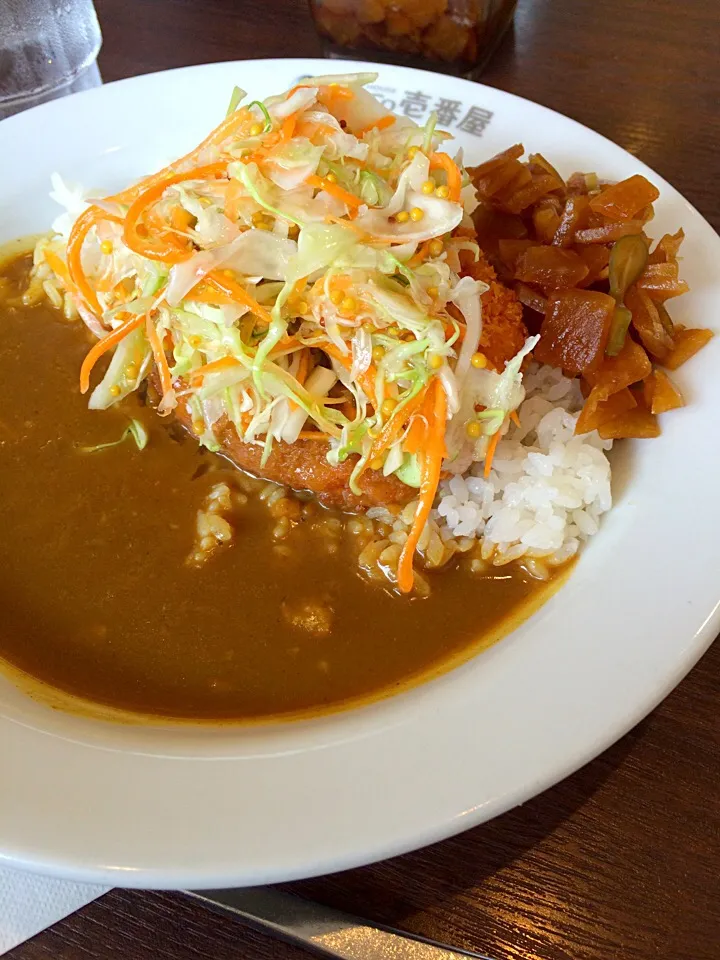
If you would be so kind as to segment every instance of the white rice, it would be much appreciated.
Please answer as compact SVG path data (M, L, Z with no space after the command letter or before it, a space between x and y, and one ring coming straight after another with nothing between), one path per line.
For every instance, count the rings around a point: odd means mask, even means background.
M475 464L468 472L441 482L438 504L432 515L443 540L470 538L480 539L482 557L497 566L514 561L544 558L550 566L564 563L575 555L581 543L597 533L601 516L612 506L610 465L605 452L613 445L593 433L575 437L574 430L583 401L577 382L566 378L553 367L533 365L525 375L526 398L518 411L520 427L513 425L498 444L488 479L483 478L483 464Z

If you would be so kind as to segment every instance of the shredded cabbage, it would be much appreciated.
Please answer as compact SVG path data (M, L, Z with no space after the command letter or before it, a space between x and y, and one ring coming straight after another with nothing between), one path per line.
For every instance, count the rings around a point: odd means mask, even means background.
M440 386L446 399L445 439L448 469L483 455L488 437L501 428L522 395L521 361L534 344L532 337L500 374L470 365L482 337L481 296L487 286L462 274L460 251L480 252L466 228L477 201L459 153L460 203L436 195L429 159L449 135L438 129L435 113L421 127L407 117L394 117L366 88L376 73L309 78L286 93L245 104L246 92L234 88L220 135L169 169L168 176L187 170L192 179L176 179L144 207L131 244L124 219L134 198L159 182L151 178L132 193L95 201L97 216L82 245L82 283L77 284L78 264L66 249L72 222L88 208L87 194L53 175L53 196L67 211L55 222L56 235L37 244L36 262L62 263L75 277L67 289L87 325L100 338L126 324L134 329L121 339L89 401L92 409L105 409L139 388L155 364L163 389L162 411L181 401L186 405L201 443L217 450L216 425L226 417L243 441L260 445L264 463L276 444L295 443L304 431L320 431L329 463L336 465L355 455L350 486L359 493L362 472L370 466L417 489L424 475L426 450L417 451L418 430L435 432L434 452L441 448L428 406ZM480 440L471 444L464 427L474 417L482 426Z

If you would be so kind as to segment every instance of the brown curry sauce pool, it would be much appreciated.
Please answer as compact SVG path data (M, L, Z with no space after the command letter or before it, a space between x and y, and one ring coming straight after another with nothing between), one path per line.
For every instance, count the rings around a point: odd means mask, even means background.
M149 406L90 412L78 386L78 371L89 342L79 322L69 323L46 302L32 307L8 307L0 297L0 603L0 660L73 695L133 712L180 719L243 720L313 713L392 693L463 660L501 636L552 590L514 566L478 576L458 567L428 575L433 589L428 598L399 598L360 577L349 543L332 556L318 535L297 536L288 541L291 556L278 556L270 533L273 521L264 503L252 500L233 517L234 540L199 567L187 566L197 512L211 487L222 480L232 485L238 470L159 418ZM319 637L287 624L282 605L307 601L328 603L334 612L331 632ZM131 442L90 455L79 448L119 439L131 415L142 419L150 435L144 451ZM31 260L22 256L4 267L3 276L11 294L22 291Z

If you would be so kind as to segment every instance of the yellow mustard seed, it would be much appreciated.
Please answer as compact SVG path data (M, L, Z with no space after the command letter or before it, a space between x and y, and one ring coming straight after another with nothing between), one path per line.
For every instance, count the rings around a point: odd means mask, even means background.
M449 198L449 187L446 185L441 185L435 190L435 194L438 198L445 199Z
M296 305L296 309L299 314L305 314L308 312L309 308L308 302L305 300L299 300Z
M409 148L407 152L408 158L412 160L420 151L419 146L414 145Z
M418 222L422 220L424 216L424 212L420 207L415 207L410 210L409 217L414 222Z
M482 434L482 428L480 423L476 420L469 420L465 426L466 435L471 439L478 439Z
M479 369L484 369L487 365L487 359L485 355L481 352L477 352L472 355L471 359L471 363L474 368Z
M385 354L385 349L380 345L375 345L372 350L372 358L376 363L380 362L383 358Z
M429 358L429 365L431 369L436 370L440 369L443 365L443 357L438 354L432 354Z
M110 393L113 397L117 397L121 394L121 390L119 386L118 385L115 385L111 386L109 391Z
M354 297L349 296L345 296L342 300L340 304L340 310L344 313L348 314L352 314L356 311L357 307L357 303Z
M438 287L434 286L427 287L427 292L428 296L435 300L438 296L439 292Z
M431 257L435 258L439 256L443 253L444 247L443 241L437 238L432 240L431 240L428 247L428 251Z
M410 213L405 210L400 210L395 216L395 220L400 223L406 223L410 218Z
M331 183L337 183L337 175L333 172L331 171L325 176L325 180Z
M263 128L261 124L255 122L250 128L249 133L251 137L259 136L262 132Z
M113 252L113 243L108 239L101 241L100 247L103 254L108 255Z
M195 348L199 347L202 341L201 337L197 335L190 335L188 338L188 342L191 347Z
M138 373L138 369L137 364L131 363L126 366L125 371L125 375L129 380L133 380L137 377Z
M433 179L429 179L423 183L421 187L421 190L424 195L429 195L433 194L436 188L436 184Z
M382 403L381 410L383 417L387 418L391 416L395 409L397 405L397 401L391 398L386 398Z
M377 457L370 461L369 465L370 469L377 471L381 469L383 465L383 460L381 457Z
M343 290L336 289L331 291L330 296L330 300L335 306L339 306L342 302L345 296Z
M195 419L192 423L192 428L196 435L204 434L205 428L205 422L201 419Z

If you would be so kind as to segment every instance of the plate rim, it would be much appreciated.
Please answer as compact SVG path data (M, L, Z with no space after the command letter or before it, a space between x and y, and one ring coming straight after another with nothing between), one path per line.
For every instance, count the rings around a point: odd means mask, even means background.
M587 747L580 747L561 764L557 764L510 797L500 796L431 826L423 832L414 831L412 837L401 837L395 844L386 842L382 848L362 851L336 859L326 857L299 867L297 872L285 870L278 875L271 870L265 875L256 871L251 880L242 876L242 866L218 870L213 866L195 867L185 872L165 868L133 870L128 884L128 867L80 864L15 850L0 837L0 864L91 882L105 882L113 885L151 888L188 886L209 887L237 884L239 876L245 882L270 882L310 876L355 867L433 843L480 824L529 799L578 769L622 737L659 704L690 670L712 643L720 627L720 588L715 605L675 660L674 669L663 673L663 682L655 687L653 694L629 709L622 720ZM316 58L264 58L256 60L228 61L162 70L114 81L103 87L73 95L82 98L102 98L104 90L126 86L139 86L150 77L159 77L233 67L243 70L251 69L253 65L280 64L284 69L292 64L304 71L308 67L331 72L335 62ZM542 105L497 88L413 68L391 67L359 61L342 61L343 71L354 68L391 69L428 78L440 77L449 83L471 84L474 91L491 90L493 95L511 99L518 107L528 106L544 111L619 150L617 144L576 121ZM5 129L10 136L17 125L27 123L27 117L65 109L72 97L41 105L0 123L0 142ZM705 218L663 178L641 161L624 151L638 170L652 173L653 180L680 198L690 214L704 223L720 245L720 239ZM461 667L439 679L447 682L465 667ZM0 730L8 721L0 715ZM486 651L480 659L485 659L491 651ZM565 587L557 595L564 595Z

